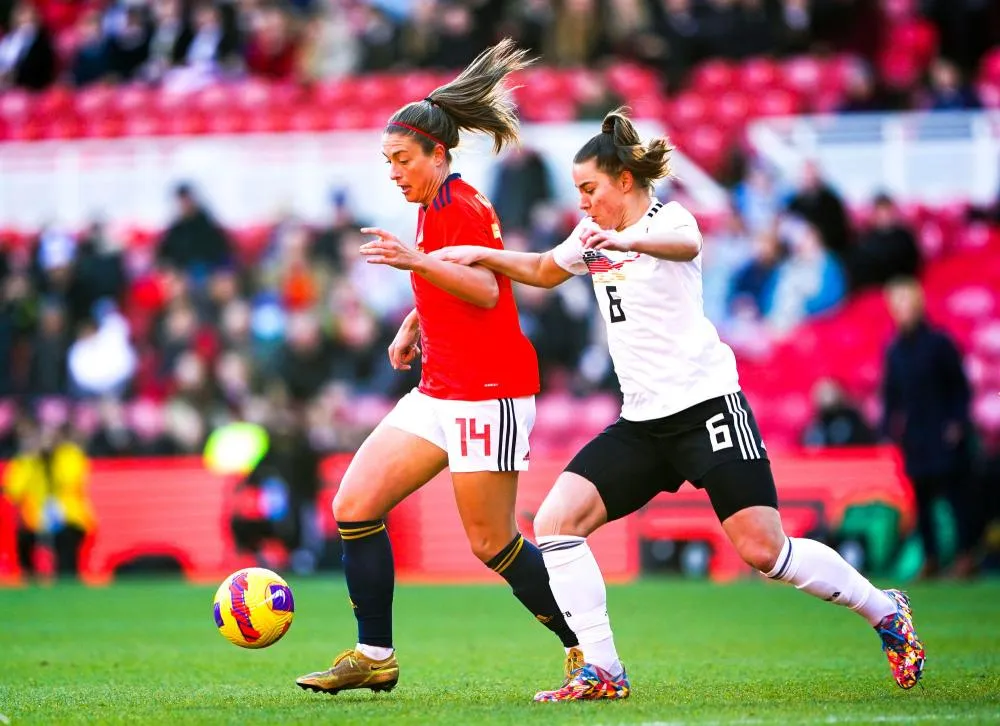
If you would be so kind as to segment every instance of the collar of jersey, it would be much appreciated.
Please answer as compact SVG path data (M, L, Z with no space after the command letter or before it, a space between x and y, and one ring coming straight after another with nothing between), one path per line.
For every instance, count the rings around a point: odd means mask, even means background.
M461 179L461 174L457 172L453 172L447 176L435 196L435 200L443 187L450 182L456 179ZM422 205L422 209L426 210L430 205Z

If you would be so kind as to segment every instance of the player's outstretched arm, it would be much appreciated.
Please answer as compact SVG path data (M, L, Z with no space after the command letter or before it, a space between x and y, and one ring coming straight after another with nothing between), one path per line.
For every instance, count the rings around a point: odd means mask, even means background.
M369 264L382 264L421 275L432 284L465 301L482 308L493 308L499 300L499 287L494 274L483 268L474 268L435 259L402 243L396 236L380 228L369 227L360 229L362 233L374 235L376 239L361 246L359 250Z
M482 246L465 245L446 247L431 254L433 258L466 265L479 265L494 272L502 274L514 281L538 287L553 288L573 276L556 263L551 252L541 254L494 249Z

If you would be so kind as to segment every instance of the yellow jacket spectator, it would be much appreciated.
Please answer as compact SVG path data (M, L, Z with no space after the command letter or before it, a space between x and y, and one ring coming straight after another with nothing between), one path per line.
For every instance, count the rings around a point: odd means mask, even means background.
M29 430L22 438L22 452L8 464L4 472L3 488L5 494L19 511L18 552L22 569L27 573L34 573L34 549L41 539L51 543L55 551L58 571L62 574L76 574L78 570L78 553L85 535L95 527L95 518L87 493L90 465L85 453L73 442L58 439L57 435L45 432L40 439Z

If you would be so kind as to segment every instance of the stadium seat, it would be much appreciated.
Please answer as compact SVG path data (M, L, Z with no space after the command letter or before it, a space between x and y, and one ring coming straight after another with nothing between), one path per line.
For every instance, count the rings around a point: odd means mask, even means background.
M781 76L781 85L803 94L815 94L820 87L823 74L822 61L812 56L796 56L786 61L780 66ZM841 86L838 82L836 91Z
M751 93L775 89L783 85L784 77L781 67L777 62L767 57L759 57L749 59L739 65L737 75L737 84L743 91Z
M701 93L692 90L684 92L675 98L670 104L668 112L668 120L672 125L685 130L702 123L709 114L708 104L705 97Z
M704 93L713 94L723 93L738 86L736 75L732 65L723 60L710 60L696 67L692 75L692 87Z

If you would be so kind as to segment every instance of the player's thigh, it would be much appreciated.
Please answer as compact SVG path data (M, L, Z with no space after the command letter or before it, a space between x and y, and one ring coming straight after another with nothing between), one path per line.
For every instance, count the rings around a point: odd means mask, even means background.
M475 555L484 562L490 560L512 540L517 532L515 511L518 477L517 471L481 471L477 472L452 472L452 480L456 504L471 548Z
M409 393L368 437L355 455L344 476L333 502L334 517L339 521L365 521L380 518L412 492L424 485L447 466L447 453L443 445L444 441L436 424L433 410L418 398L409 398Z
M637 510L661 491L676 491L684 481L669 461L669 450L649 434L646 426L641 422L631 422L619 419L582 448L566 467L565 472L576 475L588 482L594 487L605 510L604 521L613 521ZM582 508L557 499L553 506L573 507L572 512L582 513ZM583 522L565 522L569 526L584 527ZM559 513L553 512L550 516L554 517Z
M536 537L564 535L586 537L608 521L607 509L600 493L594 483L579 475L565 470L558 478L542 503L534 519L534 529Z
M733 461L717 466L706 473L701 482L729 539L742 558L757 569L765 572L771 569L784 544L785 536L778 511L777 494L769 460L752 461Z

